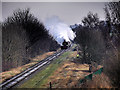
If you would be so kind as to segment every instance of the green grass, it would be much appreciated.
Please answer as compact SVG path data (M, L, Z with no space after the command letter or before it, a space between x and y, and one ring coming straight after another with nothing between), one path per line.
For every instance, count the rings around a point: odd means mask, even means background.
M62 64L67 58L71 52L69 51L68 51L63 54L57 59L52 62L53 63L48 66L46 67L48 68L46 68L40 72L38 73L33 77L29 80L24 83L17 88L45 88L45 86L44 85L49 82L48 79L49 76L53 76L52 75L55 71L56 69L57 71L58 66L59 68L61 64L62 66Z

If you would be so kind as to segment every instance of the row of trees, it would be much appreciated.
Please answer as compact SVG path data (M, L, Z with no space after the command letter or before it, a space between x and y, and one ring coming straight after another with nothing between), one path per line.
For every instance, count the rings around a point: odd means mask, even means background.
M2 24L2 57L2 70L5 71L10 69L13 68L23 65L30 62L32 57L36 57L34 56L39 55L47 51L54 50L56 50L59 46L57 42L50 36L48 32L45 28L43 24L35 17L34 16L34 15L30 13L30 9L29 8L24 10L19 9L14 12L13 11L13 15L7 18Z
M120 69L120 59L119 61L120 55L120 2L111 2L107 4L104 9L106 17L106 21L100 21L97 14L92 14L94 13L89 12L87 16L82 20L83 26L79 26L72 30L76 33L76 37L75 40L80 46L83 53L82 58L82 63L86 63L91 64L91 62L95 62L104 66L104 73L110 78L112 86L119 87L120 85L120 75L119 77L120 72L119 67Z
M105 53L105 47L104 36L103 36L99 26L100 26L100 22L97 14L92 14L94 13L89 12L87 16L88 17L86 17L82 20L83 26L75 28L76 36L75 41L81 46L83 53L83 63L89 63L90 65L91 61L92 61L96 62L100 64L101 61L100 61L103 57Z

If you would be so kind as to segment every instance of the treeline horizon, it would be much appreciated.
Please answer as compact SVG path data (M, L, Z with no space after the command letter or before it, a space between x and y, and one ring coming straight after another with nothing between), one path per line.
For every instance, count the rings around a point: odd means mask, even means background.
M59 47L59 45L48 32L45 27L34 15L30 13L30 9L28 8L23 10L21 9L19 9L13 12L13 14L6 19L2 24L2 71L6 71L16 67L21 66L23 65L31 62L31 58L49 51L56 51Z

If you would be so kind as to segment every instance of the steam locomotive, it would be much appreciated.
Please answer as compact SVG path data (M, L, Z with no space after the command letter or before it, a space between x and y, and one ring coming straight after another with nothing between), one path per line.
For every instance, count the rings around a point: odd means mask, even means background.
M64 40L62 44L61 49L66 49L71 46L69 40L68 42Z

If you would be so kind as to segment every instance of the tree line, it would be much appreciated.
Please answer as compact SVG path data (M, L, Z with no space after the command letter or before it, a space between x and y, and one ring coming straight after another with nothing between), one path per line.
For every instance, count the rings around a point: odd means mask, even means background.
M2 69L3 71L10 70L12 68L14 68L28 63L31 62L31 58L36 57L34 56L39 55L48 51L52 51L56 50L59 46L59 45L48 32L45 28L43 24L32 14L30 13L30 9L28 8L23 10L21 9L19 9L13 12L13 15L9 16L2 24Z
M92 12L89 12L87 16L82 20L82 25L80 25L73 29L74 32L76 33L75 42L80 45L80 49L82 52L82 60L81 58L82 63L86 63L91 65L93 61L94 62L98 64L104 66L104 73L110 78L111 82L111 84L115 87L119 87L120 85L120 49L120 2L111 2L107 4L106 4L104 9L105 13L105 21L100 21L97 13L93 14Z

